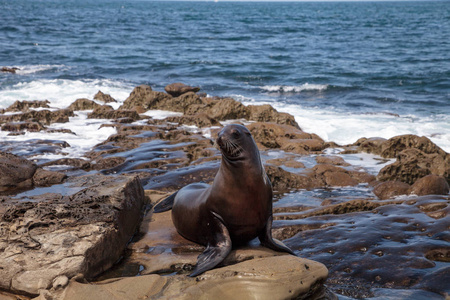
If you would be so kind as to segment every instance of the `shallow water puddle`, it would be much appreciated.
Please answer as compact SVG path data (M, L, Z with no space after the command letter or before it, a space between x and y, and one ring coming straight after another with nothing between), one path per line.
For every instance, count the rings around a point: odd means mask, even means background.
M417 294L411 293L399 292L398 297L407 296L430 296L424 290L432 292L432 299L443 299L443 295L450 292L450 236L449 232L450 224L447 215L450 210L450 196L407 197L385 201L370 199L355 199L334 204L326 199L319 208L317 204L322 197L315 191L289 195L275 205L275 211L280 208L280 213L275 214L275 237L282 239L301 256L324 263L330 270L328 286L340 294L352 297L383 297L388 294L395 299L395 293L385 291L382 289L416 289ZM280 207L290 203L295 206L299 203L316 204L309 208L303 208L297 212L285 212ZM339 193L323 192L330 197Z

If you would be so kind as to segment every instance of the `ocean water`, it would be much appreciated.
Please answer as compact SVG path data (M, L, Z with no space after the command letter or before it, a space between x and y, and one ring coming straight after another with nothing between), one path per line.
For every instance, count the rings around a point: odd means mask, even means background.
M133 0L35 0L0 0L0 66L19 67L17 74L0 73L0 108L5 108L17 100L50 100L53 107L65 107L80 97L91 98L99 90L110 94L119 101L124 101L135 86L145 84L162 91L165 85L176 82L200 86L203 92L213 96L231 96L247 104L269 103L279 110L292 113L303 130L316 133L326 140L342 144L351 143L362 137L390 137L402 134L414 134L426 136L450 153L450 5L447 1L354 2L168 2ZM71 156L82 156L83 151L107 137L111 130L94 133L98 125L79 114L70 125L52 125L79 129L79 136L71 139ZM0 131L0 138L15 141L39 137L29 132L26 136L10 137ZM54 139L71 138L62 134L55 134Z

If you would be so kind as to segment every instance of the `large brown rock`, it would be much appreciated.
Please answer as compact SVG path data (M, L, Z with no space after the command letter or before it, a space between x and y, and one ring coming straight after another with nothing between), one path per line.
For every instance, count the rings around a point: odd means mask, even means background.
M248 113L248 119L253 121L260 122L273 122L279 124L284 124L296 127L296 128L300 128L293 116L287 113L281 113L279 112L271 106L267 104L268 105L250 105L247 107Z
M399 181L388 181L381 183L374 187L373 192L380 200L390 199L396 196L408 194L408 191L410 187L410 185L406 183Z
M412 185L416 180L430 174L442 176L448 181L450 180L450 157L448 154L444 155L437 153L432 153L428 154L418 149L410 148L399 153L395 162L382 168L376 178L381 181L396 180L404 182Z
M361 139L356 143L358 150L376 154L386 158L391 158L396 157L397 159L394 163L384 167L378 174L377 179L381 181L401 181L412 185L416 180L427 175L432 174L442 176L450 183L450 155L440 148L427 138L414 135L401 135L386 140L379 138Z
M112 177L99 175L89 175L70 179L65 185L64 194L54 193L31 196L21 199L3 199L4 210L0 210L0 283L0 289L31 295L37 295L41 289L48 289L54 286L63 285L69 279L78 274L87 278L93 277L111 267L121 256L126 245L134 233L139 222L145 200L144 193L138 178L123 176Z
M133 109L137 107L143 108L144 110L148 110L156 106L157 103L165 101L173 97L162 92L153 91L150 86L146 85L142 85L135 88L130 95L124 102L120 109Z
M448 154L426 137L423 136L421 137L414 135L400 135L402 136L397 136L390 139L381 144L381 148L380 155L386 158L391 158L395 157L404 150L413 148L421 151L426 154L438 154L441 156L445 156Z
M419 179L412 185L408 191L409 193L414 194L419 196L430 195L445 195L449 194L449 185L446 180L442 176L432 175L428 175Z
M181 299L185 300L210 299L237 300L252 299L270 300L285 299L307 299L321 293L323 289L323 283L329 273L323 264L306 259L285 255L273 257L254 259L237 264L209 271L195 279L182 275L171 276L147 275L135 277L111 279L93 284L82 284L73 280L66 290L62 293L60 297L67 300L90 299L94 294L98 300L140 299Z
M282 124L270 123L258 123L251 123L247 126L256 142L261 146L269 148L279 148L285 151L300 154L307 154L311 152L319 152L325 149L326 145L322 139L316 135L307 133L296 127Z
M0 193L12 189L17 188L21 188L32 187L32 180L31 180L37 169L36 165L30 161L24 158L8 153L4 152L0 152Z
M326 279L328 272L325 266L320 263L274 251L258 245L252 246L240 247L233 249L224 262L217 267L204 273L196 278L191 278L186 275L196 263L198 254L202 252L205 248L180 237L173 225L170 211L152 215L151 210L140 226L140 238L128 246L130 255L125 259L124 264L137 265L142 266L137 277L107 279L93 284L83 284L75 281L71 282L66 290L61 294L60 298L69 299L89 298L93 295L108 295L110 299L134 299L151 297L161 299L247 299L251 298L268 299L307 298L322 288L322 283ZM155 191L146 191L152 204L168 195ZM161 276L156 274L172 273L177 271L178 275ZM104 273L103 278L108 278L108 273Z
M201 90L200 89L199 87L194 87L186 85L182 83L173 83L166 86L165 89L166 92L174 97L177 97L181 95L189 92L193 92L195 93Z
M67 177L67 175L63 173L54 171L51 171L39 168L40 169L37 169L33 177L33 180L34 186L39 187L49 186L62 183Z

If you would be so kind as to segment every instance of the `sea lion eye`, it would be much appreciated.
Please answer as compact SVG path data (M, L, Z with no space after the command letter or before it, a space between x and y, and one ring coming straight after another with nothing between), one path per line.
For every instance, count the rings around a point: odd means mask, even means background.
M238 137L239 139L240 133L238 130L232 130L231 135L232 133L233 138L237 139Z

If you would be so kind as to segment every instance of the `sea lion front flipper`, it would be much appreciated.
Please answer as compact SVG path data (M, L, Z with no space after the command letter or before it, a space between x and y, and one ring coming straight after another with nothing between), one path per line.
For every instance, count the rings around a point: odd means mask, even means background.
M261 244L266 247L276 251L286 252L296 256L296 254L288 247L278 240L273 238L271 230L272 230L272 226L273 216L271 215L266 223L266 225L263 232L259 237Z
M178 192L179 191L177 191L158 203L154 208L154 213L159 213L167 211L171 209L172 209L174 203L175 197Z
M216 266L225 259L230 252L232 248L231 238L229 234L228 230L224 224L220 216L213 212L211 213L214 215L213 222L216 223L211 225L218 227L214 231L214 235L208 245L204 252L198 256L197 264L193 272L188 276L194 277L199 275L206 271L210 270Z

